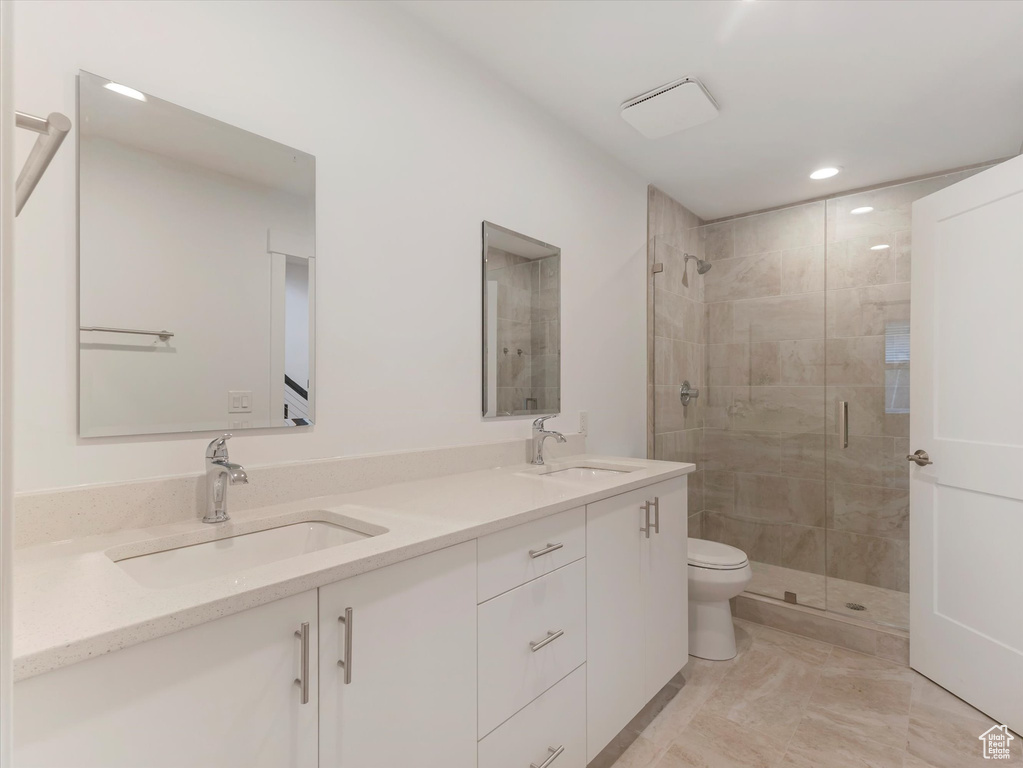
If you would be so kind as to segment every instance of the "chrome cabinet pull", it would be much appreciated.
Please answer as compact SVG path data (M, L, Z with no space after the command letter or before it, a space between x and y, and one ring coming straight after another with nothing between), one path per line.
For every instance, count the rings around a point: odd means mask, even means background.
M653 531L654 533L659 534L659 497L655 497L653 503L654 514Z
M559 630L557 631L548 631L547 637L540 641L534 642L530 642L530 647L532 652L535 652L546 646L562 636L563 636L565 630Z
M838 401L838 423L839 443L841 448L848 448L849 444L848 427L849 416L848 401Z
M564 751L565 747L563 745L556 747L549 747L548 750L550 754L539 766L533 763L530 764L530 768L549 768L552 764Z
M923 466L930 465L934 463L929 457L929 454L925 451L921 449L916 451L912 454L906 456L907 460L915 462L919 466Z
M646 538L649 539L651 529L650 510L651 504L649 501L641 505L640 509L644 511L644 524L639 530L644 533Z
M293 634L301 640L301 647L300 677L295 679L295 684L299 685L301 693L300 697L301 704L308 704L309 702L309 630L309 622L304 622L300 624L300 629Z
M553 552L560 549L564 546L562 543L547 543L544 548L537 550L529 550L529 556L534 559Z
M342 659L338 660L337 665L344 670L343 683L347 685L351 683L352 671L352 642L353 620L353 609L349 607L345 609L344 615L338 617L338 621L344 626L344 653Z

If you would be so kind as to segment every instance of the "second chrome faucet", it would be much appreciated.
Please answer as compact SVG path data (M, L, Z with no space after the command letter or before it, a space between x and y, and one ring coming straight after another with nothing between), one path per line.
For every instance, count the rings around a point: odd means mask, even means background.
M226 441L232 437L229 433L210 442L206 451L206 513L203 519L203 523L216 523L228 521L229 517L227 510L227 487L233 484L248 484L247 474L243 466L230 462Z

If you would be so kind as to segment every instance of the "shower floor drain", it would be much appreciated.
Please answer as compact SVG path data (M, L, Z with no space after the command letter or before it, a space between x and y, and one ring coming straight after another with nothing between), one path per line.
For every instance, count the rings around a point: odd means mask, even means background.
M867 609L864 605L852 602L847 602L844 607L854 611L864 611Z

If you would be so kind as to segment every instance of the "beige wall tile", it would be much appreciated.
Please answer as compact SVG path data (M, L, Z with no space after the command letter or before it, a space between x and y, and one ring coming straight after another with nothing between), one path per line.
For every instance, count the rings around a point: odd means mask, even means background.
M750 345L750 366L752 383L757 385L772 386L823 386L825 382L825 341L821 339L808 339L773 342L761 342Z
M829 386L841 386L845 385L885 387L885 339L882 335L850 338L835 338L827 340L827 382Z
M848 288L893 283L896 275L895 241L895 232L880 235L830 243L827 252L827 288L832 289ZM872 247L881 245L889 245L887 249L873 251Z
M775 432L825 432L825 391L823 387L792 387L778 386L754 387L717 387L710 393L714 399L707 402L723 403L727 413L727 428L738 430Z
M728 471L718 471L706 470L704 474L704 509L731 515L735 510L735 491L736 473Z
M715 302L778 295L781 291L781 272L782 256L780 252L775 252L715 261L711 270L704 275L706 301Z
M883 336L889 324L895 322L908 322L910 315L910 283L894 283L888 285L864 287L829 291L827 298L827 321L828 337Z
M823 202L815 202L734 220L734 256L743 256L773 251L787 250L822 244L825 242L825 206Z
M909 572L908 565L909 553L908 540L902 540L862 535L845 531L830 530L827 537L828 576L908 593L909 587Z
M706 305L707 315L707 340L709 344L726 343L734 343L733 303L728 301L723 303L711 303Z
M821 245L783 251L781 255L781 294L807 293L825 290L825 247Z
M701 258L710 261L732 258L735 254L734 247L734 224L730 221L704 226L699 229L700 244L702 252Z
M733 306L732 315L731 338L724 338L719 340L735 342L756 342L801 339L814 339L823 337L825 330L825 298L823 292L817 293L736 301Z
M734 476L734 514L739 517L780 522L787 522L816 527L825 527L825 485L823 481L794 478L772 475L756 475L739 473Z
M710 470L740 472L751 474L769 474L808 479L823 480L825 471L824 452L825 437L820 434L748 432L707 429L704 434L703 445L706 468Z
M706 345L707 369L707 384L711 387L723 385L748 385L753 383L750 355L750 344L710 344ZM821 362L823 365L823 343L821 349Z
M670 384L679 385L685 380L689 380L693 387L700 388L705 385L705 373L704 352L706 345L686 341L674 340L672 344L672 369Z
M908 636L884 632L879 631L877 637L877 656L908 666L909 662L909 656L910 640Z
M751 561L776 565L810 573L823 574L825 570L825 530L820 528L784 523L758 521L707 510L704 515L703 526L704 538L728 544L743 550Z
M829 509L829 527L838 530L880 537L909 539L909 489L847 484L833 481L829 485L830 498Z

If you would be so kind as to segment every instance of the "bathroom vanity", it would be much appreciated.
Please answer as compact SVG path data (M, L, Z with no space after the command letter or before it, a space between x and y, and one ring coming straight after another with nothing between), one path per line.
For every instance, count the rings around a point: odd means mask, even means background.
M28 548L15 568L22 597L17 617L15 755L18 767L271 766L370 768L375 767L583 768L687 662L686 479L690 464L581 456L543 467L519 466L473 472L243 512L224 525L177 524ZM240 552L239 569L217 572L218 563Z

